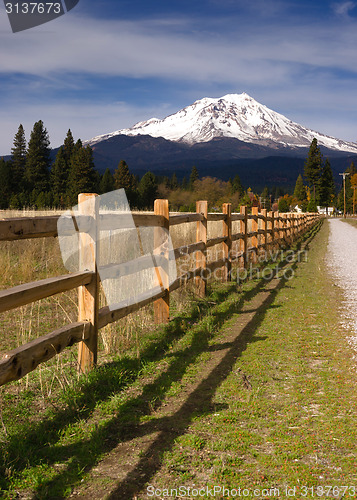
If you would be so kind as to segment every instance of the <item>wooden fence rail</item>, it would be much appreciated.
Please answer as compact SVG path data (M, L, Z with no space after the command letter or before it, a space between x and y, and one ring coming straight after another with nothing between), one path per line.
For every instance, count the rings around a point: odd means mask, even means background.
M81 211L76 217L76 226L80 233L79 242L80 268L78 272L17 286L0 292L0 312L5 312L24 305L77 287L79 312L78 322L60 328L4 354L0 360L0 386L23 377L42 363L63 351L67 347L79 342L78 369L85 374L97 363L97 346L98 330L136 311L149 304L154 303L155 323L169 322L170 304L170 293L194 278L198 295L202 297L206 294L207 279L213 274L224 282L232 279L233 263L237 261L237 269L246 268L256 262L260 253L274 251L283 245L289 245L315 224L320 217L318 214L306 213L301 214L260 211L254 206L250 215L246 207L242 206L239 213L232 213L230 202L223 205L222 213L208 213L206 200L197 202L196 213L186 214L169 214L168 200L156 200L154 214L143 213L130 215L98 214L97 194L80 194L78 203L85 201L86 212ZM99 308L99 274L103 279L136 272L149 267L153 261L146 256L121 264L110 264L98 272L96 265L97 240L93 232L93 219L100 222L95 227L105 230L132 226L133 220L136 227L164 228L169 232L172 226L196 222L196 242L169 251L160 247L159 238L154 229L154 255L157 268L158 285L131 300L126 300L117 304L113 310L108 307ZM0 241L5 241L58 236L57 224L60 216L40 216L6 219L0 220ZM173 283L169 284L167 263L169 259L177 260L195 253L195 268L180 275ZM208 238L208 223L222 221L222 236ZM221 257L210 262L208 249L221 245ZM68 232L73 228L72 218L68 216ZM66 225L61 218L61 234L66 231ZM239 232L232 232L235 227L238 222Z

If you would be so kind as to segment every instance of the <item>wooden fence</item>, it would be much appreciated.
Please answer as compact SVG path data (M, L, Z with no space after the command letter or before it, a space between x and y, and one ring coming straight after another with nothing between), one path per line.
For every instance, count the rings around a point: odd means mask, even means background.
M0 360L0 386L23 377L38 366L74 344L79 342L78 367L80 372L87 373L97 363L97 350L98 330L153 302L156 323L169 322L170 293L194 278L198 294L202 297L206 294L207 276L219 268L221 281L230 281L232 274L232 263L236 260L238 267L247 268L250 262L256 262L259 252L273 250L284 244L288 245L314 225L320 215L308 213L303 214L270 212L253 207L251 215L243 205L238 213L232 213L230 203L224 203L222 213L208 213L206 200L197 202L196 213L184 214L170 214L168 200L155 200L154 214L141 213L132 215L136 227L159 227L169 229L175 225L195 222L197 226L195 243L173 249L175 260L195 253L196 267L180 276L169 286L164 271L162 283L135 298L135 302L124 301L111 310L107 307L99 308L99 274L96 268L96 238L88 228L92 219L99 219L101 229L115 229L115 214L98 215L97 194L80 194L79 205L85 200L86 213L79 213L82 218L80 238L80 268L85 270L17 286L0 292L0 312L4 312L78 287L78 303L79 313L78 322L67 325L6 353ZM7 241L58 236L57 229L58 216L39 216L4 219L0 221L0 241ZM222 221L222 235L207 240L207 224L213 221ZM127 264L132 273L149 266L143 256ZM221 259L209 262L207 249L221 244ZM240 232L232 233L232 226L235 221L239 221ZM238 249L232 250L234 241L238 241ZM120 216L120 228L123 228L123 216ZM166 268L163 263L161 271Z

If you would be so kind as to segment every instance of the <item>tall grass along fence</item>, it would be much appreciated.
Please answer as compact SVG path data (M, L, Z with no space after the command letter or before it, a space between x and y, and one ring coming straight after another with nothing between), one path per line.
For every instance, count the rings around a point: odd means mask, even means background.
M79 241L80 271L16 286L0 292L0 312L4 312L78 287L78 321L64 326L15 349L3 355L0 361L0 386L23 377L38 366L74 344L79 343L78 368L81 373L87 373L97 363L98 330L140 309L150 303L154 303L154 315L156 324L169 322L170 304L170 293L194 278L196 292L201 297L205 296L207 281L210 277L224 281L233 280L234 271L239 273L258 261L260 254L275 251L282 246L289 245L315 224L320 215L308 213L303 214L271 212L254 207L249 215L246 207L242 206L239 213L232 213L230 203L224 203L222 213L208 213L208 201L197 201L196 213L184 214L170 214L168 200L155 200L154 213L133 213L132 216L136 227L170 228L179 224L196 223L196 242L172 249L179 270L181 261L189 256L192 268L182 273L169 285L165 277L165 259L168 259L167 250L156 249L160 257L155 261L161 266L157 286L137 296L133 302L123 301L110 310L108 306L99 308L100 277L96 265L96 240L88 229L92 220L99 217L101 229L116 227L113 214L97 214L96 209L96 194L80 194L78 203L85 201L86 213L79 214L83 221ZM59 215L0 219L0 241L7 241L58 236L57 227ZM144 256L122 264L112 265L117 273L124 265L126 274L134 273L151 265ZM208 238L210 223L222 222L220 236ZM119 228L123 227L122 215Z

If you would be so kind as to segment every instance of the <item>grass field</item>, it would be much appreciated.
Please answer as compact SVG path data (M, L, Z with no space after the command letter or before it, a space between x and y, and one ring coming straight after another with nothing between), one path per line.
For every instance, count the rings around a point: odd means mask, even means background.
M52 387L39 385L40 371L35 372L26 390L26 381L2 388L1 443L2 458L0 483L4 498L67 498L73 489L82 497L107 498L148 498L148 483L158 489L218 485L228 488L275 488L296 487L296 498L315 497L313 486L353 486L356 482L356 375L352 353L346 339L348 333L341 328L335 307L340 291L332 285L324 266L324 252L328 230L326 224L312 242L307 262L298 265L293 281L253 280L239 286L232 284L211 286L207 299L197 300L192 295L168 326L156 329L144 328L138 336L133 332L120 355L111 354L108 361L86 379L68 378L65 368L59 370ZM349 498L355 497L351 488L347 493Z

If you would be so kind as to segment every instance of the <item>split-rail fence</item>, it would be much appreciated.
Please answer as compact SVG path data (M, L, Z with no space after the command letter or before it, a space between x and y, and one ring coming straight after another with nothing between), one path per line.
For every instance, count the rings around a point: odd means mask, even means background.
M279 213L253 207L250 214L245 206L240 207L240 213L232 213L230 203L224 203L222 213L208 213L206 200L197 202L196 213L170 214L168 200L155 200L154 213L132 213L136 227L155 227L168 229L175 225L195 222L197 226L195 243L173 249L175 259L195 253L196 268L180 276L170 285L161 282L153 289L136 297L135 303L122 302L113 311L107 307L99 308L99 296L100 278L95 264L96 242L90 233L83 231L80 236L81 271L24 284L0 291L0 312L4 312L78 287L78 322L66 325L2 355L0 359L0 386L23 377L38 366L74 344L79 342L78 369L85 374L97 364L98 330L153 302L156 323L164 323L169 321L170 292L176 290L189 280L195 279L197 293L203 297L206 291L207 275L221 268L220 279L225 282L231 280L232 262L237 260L239 266L247 269L249 262L256 260L258 253L291 243L314 225L320 216L314 213ZM57 223L60 215L0 219L0 241L7 241L58 236ZM109 227L115 230L115 221L112 214L97 214L96 194L80 194L79 207L86 206L86 213L79 214L89 221L99 217L101 230ZM222 221L222 236L207 239L207 222ZM222 259L208 262L207 249L220 244ZM125 272L137 272L138 268L145 269L145 257L130 262ZM239 221L240 232L232 234L232 223ZM232 252L232 243L239 240L238 251ZM124 225L121 219L120 228Z

